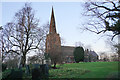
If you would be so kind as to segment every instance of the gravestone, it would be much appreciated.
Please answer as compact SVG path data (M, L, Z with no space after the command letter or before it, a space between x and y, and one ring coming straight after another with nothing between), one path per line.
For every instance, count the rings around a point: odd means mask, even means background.
M40 68L40 64L33 64L33 67L36 68Z
M40 66L39 64L33 64L32 75L32 80L41 80L41 77Z
M49 76L49 68L47 64L39 65L40 64L35 64L33 65L32 74L32 80L45 80L43 79L47 80Z
M30 75L30 69L29 65L26 65L26 71L27 75Z
M40 71L42 80L43 79L47 79L49 76L49 69L47 64L42 64L44 65L40 65Z
M41 75L40 70L39 68L35 68L33 69L32 70L32 80L41 80L40 73Z

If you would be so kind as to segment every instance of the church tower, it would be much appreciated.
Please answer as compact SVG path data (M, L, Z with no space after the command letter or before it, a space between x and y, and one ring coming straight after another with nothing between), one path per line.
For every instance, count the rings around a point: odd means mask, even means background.
M56 24L55 23L54 11L52 6L52 13L51 13L50 28L49 28L49 34L47 35L47 37L46 37L46 53L56 53L52 51L61 50L61 40L60 40L60 37L59 34L57 33L57 31L56 31ZM58 52L58 51L57 51ZM60 51L59 51L60 52Z

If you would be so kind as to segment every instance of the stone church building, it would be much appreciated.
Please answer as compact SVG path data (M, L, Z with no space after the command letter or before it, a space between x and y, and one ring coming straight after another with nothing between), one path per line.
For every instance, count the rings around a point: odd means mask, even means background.
M62 61L65 63L70 63L75 62L74 59L73 52L75 48L76 47L68 46L61 46L61 39L59 34L57 33L56 28L55 20L53 6L52 9L51 19L50 23L49 34L47 34L46 41L46 47L45 52L49 54L50 52L54 51L54 53L53 53L54 55L56 50L60 52L59 54L62 56ZM85 57L86 60L84 60L88 62L89 61L88 57L89 59L89 55L90 51L89 54L86 50L85 55L86 59ZM97 59L98 56L95 52L93 57ZM95 59L94 61L96 61Z

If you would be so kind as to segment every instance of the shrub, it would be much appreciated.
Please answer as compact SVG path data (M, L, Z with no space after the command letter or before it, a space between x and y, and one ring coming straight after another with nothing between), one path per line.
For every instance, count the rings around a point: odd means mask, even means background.
M15 79L19 80L20 79L21 80L22 78L22 74L23 74L22 70L18 69L9 69L4 71L2 76L2 80L17 80Z
M6 71L2 72L2 80L7 80L8 76L10 76L12 70L11 69L7 69L9 70L4 70Z
M11 74L11 78L16 79L17 78L22 79L22 77L23 71L20 69L13 69Z
M44 53L45 58L47 61L50 57L51 56L47 53Z
M76 47L74 51L74 58L76 63L79 63L80 61L84 61L84 51L83 47Z
M7 66L7 65L2 63L2 72L6 70Z

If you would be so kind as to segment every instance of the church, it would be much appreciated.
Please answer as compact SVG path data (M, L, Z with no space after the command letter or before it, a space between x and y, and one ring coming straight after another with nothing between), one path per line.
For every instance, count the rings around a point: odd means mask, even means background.
M45 47L46 45L45 52L49 54L50 53L52 53L52 55L56 55L56 53L60 53L58 54L62 56L59 57L62 57L62 62L65 63L71 63L75 62L74 59L73 52L75 48L76 47L68 46L61 46L61 39L59 34L57 33L55 20L53 7L52 6L51 20L50 21L49 34L48 33L46 39L46 43ZM85 50L85 61L84 59L85 62L96 61L98 60L98 55L93 51ZM90 59L91 56L91 61Z

